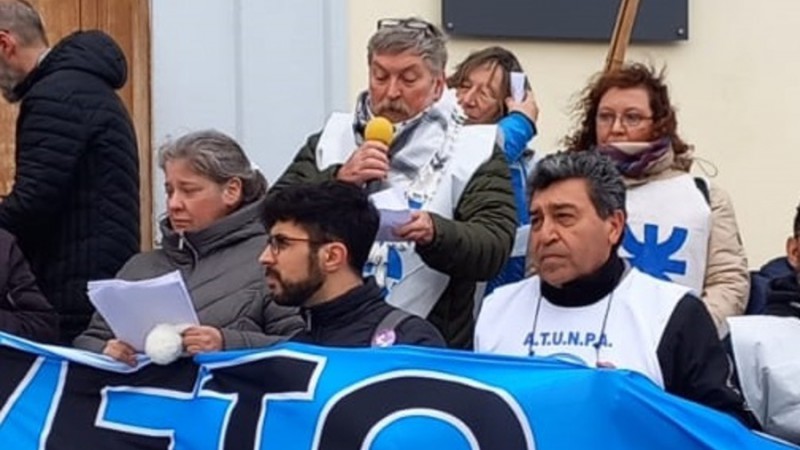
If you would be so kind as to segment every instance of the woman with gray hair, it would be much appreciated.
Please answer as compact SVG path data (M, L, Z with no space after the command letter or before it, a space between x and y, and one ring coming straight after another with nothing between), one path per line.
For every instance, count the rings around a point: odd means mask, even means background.
M447 80L448 86L454 89L458 100L467 118L466 124L497 124L499 132L502 136L501 143L510 171L516 209L517 231L511 256L500 273L487 283L485 294L489 294L497 287L520 280L525 277L525 261L530 231L529 200L526 191L528 174L535 164L534 152L528 148L528 144L537 134L536 122L538 118L539 110L529 83L526 78L522 86L524 90L522 98L514 98L511 85L514 73L523 74L523 69L516 55L503 47L492 46L472 53L457 65L455 72Z
M258 256L266 245L267 233L260 218L268 184L262 174L254 168L239 145L225 134L210 129L188 134L164 145L160 150L159 165L164 172L167 201L167 214L160 224L163 237L161 249L134 255L117 274L119 278L130 280L153 278L175 270L181 272L195 306L201 325L189 327L181 333L183 350L190 355L202 352L263 346L277 342L293 334L302 327L302 321L295 310L278 306L269 298ZM115 359L134 365L136 360L135 351L129 344L115 338L107 324L99 314L95 314L88 329L75 339L75 347L103 353Z

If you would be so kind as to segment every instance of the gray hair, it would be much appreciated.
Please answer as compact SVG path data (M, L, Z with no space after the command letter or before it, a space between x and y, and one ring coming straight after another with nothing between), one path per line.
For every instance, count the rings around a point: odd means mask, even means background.
M538 163L530 176L529 191L531 195L538 191L543 190L555 183L569 179L582 179L586 181L590 199L596 211L601 218L605 219L612 215L615 211L620 210L625 214L626 189L623 179L612 161L600 153L587 151L570 151L552 154L545 157Z
M444 74L447 62L446 38L439 28L428 22L418 18L406 18L404 19L385 19L379 22L379 28L370 38L367 49L368 53L368 63L371 63L375 54L398 54L409 50L422 57L432 72L437 75ZM381 22L390 20L395 24L388 26L380 26ZM420 25L420 27L410 26L406 24Z
M0 0L0 29L6 29L13 33L19 38L20 44L24 45L28 45L39 42L49 46L41 17L32 5L24 0Z
M242 206L251 203L262 197L267 189L267 182L263 175L253 166L238 143L226 134L213 130L203 130L184 135L176 140L165 143L159 150L158 160L160 169L164 170L167 162L174 160L183 160L189 163L193 171L212 180L221 186L234 178L239 178L242 183Z

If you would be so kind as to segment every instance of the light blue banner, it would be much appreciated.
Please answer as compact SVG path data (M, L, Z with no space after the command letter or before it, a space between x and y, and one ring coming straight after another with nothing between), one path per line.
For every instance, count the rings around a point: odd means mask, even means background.
M4 334L0 337L0 449L139 449L210 450L233 449L299 450L435 449L439 450L578 449L598 448L633 449L777 449L794 448L751 433L731 417L664 393L643 376L626 371L587 368L552 360L512 358L403 347L383 349L328 349L287 343L258 351L209 354L163 367L144 362L133 370L99 356L57 347L39 346Z

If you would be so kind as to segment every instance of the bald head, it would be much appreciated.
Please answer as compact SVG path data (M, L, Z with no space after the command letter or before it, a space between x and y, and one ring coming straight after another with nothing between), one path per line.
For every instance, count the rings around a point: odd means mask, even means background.
M40 16L30 3L24 0L0 0L0 31L6 31L14 35L19 45L24 47L36 45L42 45L47 46L48 44L43 24Z

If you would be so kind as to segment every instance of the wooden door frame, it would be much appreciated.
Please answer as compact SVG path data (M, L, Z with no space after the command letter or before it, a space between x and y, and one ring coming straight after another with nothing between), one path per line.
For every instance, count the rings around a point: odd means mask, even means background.
M136 130L139 153L140 191L140 233L142 250L151 250L154 244L153 217L153 196L152 123L153 114L151 96L152 89L151 74L151 59L152 61L150 6L150 0L137 0L139 8L135 15L134 24L136 39L134 46L134 53L131 57L130 66L134 76L134 80L138 80L133 87L134 104L132 113Z

